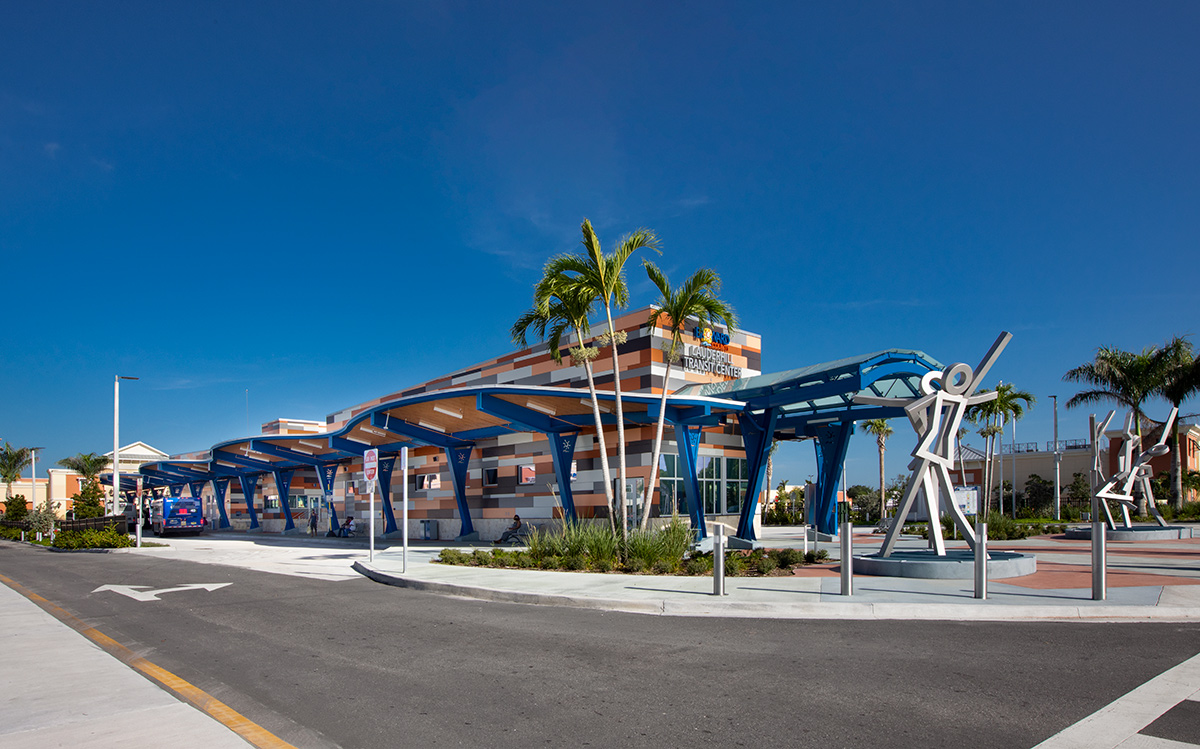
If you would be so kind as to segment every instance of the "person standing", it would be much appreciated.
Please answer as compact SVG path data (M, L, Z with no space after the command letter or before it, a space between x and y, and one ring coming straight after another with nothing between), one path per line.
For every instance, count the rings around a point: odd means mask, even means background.
M310 536L317 536L317 526L318 524L316 512L310 509L309 528L309 532Z

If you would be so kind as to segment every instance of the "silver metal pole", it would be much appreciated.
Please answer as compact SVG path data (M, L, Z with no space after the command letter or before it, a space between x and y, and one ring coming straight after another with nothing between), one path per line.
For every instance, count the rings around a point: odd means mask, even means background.
M805 524L801 526L803 537L803 553L807 556L809 549L809 525Z
M1017 420L1014 415L1011 426L1012 428L1012 457L1011 461L1012 465L1012 516L1015 521L1017 512L1016 503L1017 467L1016 433L1015 432Z
M139 476L137 480L137 488L135 502L137 506L137 516L135 534L137 548L142 547L142 525L143 521L142 506L142 478Z
M713 596L726 596L725 579L725 540L724 535L725 529L723 525L716 523L713 530Z
M406 573L407 569L408 539L409 532L408 529L409 518L408 513L408 447L402 447L400 459L401 463L402 487L402 573Z
M119 385L121 377L116 375L114 381L114 430L113 435L114 443L112 463L113 463L112 482L113 509L106 514L114 514L119 494L120 480L119 451Z
M373 558L375 547L375 488L376 480L369 480L370 487L369 508L369 562L373 562Z
M851 596L853 592L852 572L853 560L852 522L848 521L842 524L840 541L841 551L841 595Z
M999 467L997 480L999 500L999 510L1002 515L1004 514L1004 505L1003 482L1004 471L1003 448L1003 430L1005 419L1002 413L999 418L1000 420L1000 431L996 441L997 443Z
M1093 518L1092 526L1092 600L1101 601L1106 599L1106 527L1104 522Z
M981 600L987 599L987 585L988 581L987 572L987 522L976 522L975 527L976 540L974 563L975 582L974 597Z
M1054 403L1054 418L1053 427L1055 472L1054 479L1054 518L1056 521L1061 520L1061 477L1060 475L1062 454L1060 450L1058 424L1058 404L1056 395L1051 396Z

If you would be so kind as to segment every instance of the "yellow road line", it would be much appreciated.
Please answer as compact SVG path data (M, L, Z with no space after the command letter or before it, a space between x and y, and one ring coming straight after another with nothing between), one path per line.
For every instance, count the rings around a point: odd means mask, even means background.
M94 628L89 626L73 614L51 602L8 577L0 574L0 581L27 598L62 622L90 639L125 664L139 671L181 699L188 702L206 713L233 731L253 745L262 749L296 749L293 745L281 739L198 687L142 657L136 655L133 651Z

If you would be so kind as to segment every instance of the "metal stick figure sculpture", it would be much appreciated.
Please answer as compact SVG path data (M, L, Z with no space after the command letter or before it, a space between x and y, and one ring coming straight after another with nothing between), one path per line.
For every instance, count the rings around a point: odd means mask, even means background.
M1092 455L1092 469L1093 481L1091 488L1093 493L1098 492L1098 486L1105 482L1104 473L1101 457L1101 446L1104 435L1115 414L1115 410L1110 410L1102 423L1096 424L1093 416L1090 422L1091 432L1090 436ZM1095 504L1104 511L1109 528L1115 527L1107 502L1098 498Z
M921 380L921 396L913 399L884 398L860 394L854 398L855 403L903 407L920 439L909 465L912 473L880 553L881 558L890 556L913 504L922 488L929 519L929 544L939 557L947 554L941 531L939 505L943 504L973 551L976 544L975 534L954 498L951 472L954 462L953 449L955 436L968 407L995 399L999 395L995 392L974 395L975 390L1013 336L1007 332L1002 332L975 371L966 363L953 363L940 372L928 372Z
M1173 408L1163 428L1163 432L1159 442L1148 449L1135 453L1140 449L1142 438L1136 433L1135 414L1131 411L1126 418L1123 433L1122 453L1118 460L1119 471L1102 486L1096 495L1104 504L1110 528L1116 528L1108 511L1107 501L1112 500L1120 503L1124 528L1132 528L1130 510L1137 505L1132 493L1135 482L1139 485L1151 511L1160 527L1168 524L1157 508L1150 481L1152 470L1149 464L1151 459L1167 453L1170 448L1164 443L1178 414L1178 408Z

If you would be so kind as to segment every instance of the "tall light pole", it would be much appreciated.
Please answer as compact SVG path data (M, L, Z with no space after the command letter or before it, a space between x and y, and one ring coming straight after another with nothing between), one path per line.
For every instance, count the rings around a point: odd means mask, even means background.
M114 435L113 466L113 505L111 514L116 514L120 488L120 468L119 464L120 454L119 421L119 385L121 380L136 380L140 378L116 375L114 381Z
M32 505L32 509L36 510L37 506L36 499L36 457L37 451L45 447L32 447L29 448L31 456L31 489L30 494Z
M1054 518L1056 521L1061 520L1061 507L1060 470L1062 453L1060 448L1058 426L1058 410L1057 395L1051 395L1054 405L1054 417L1053 428L1055 473L1054 480Z

